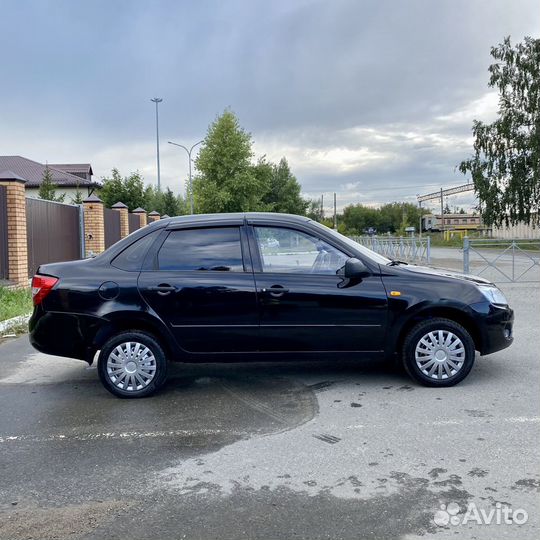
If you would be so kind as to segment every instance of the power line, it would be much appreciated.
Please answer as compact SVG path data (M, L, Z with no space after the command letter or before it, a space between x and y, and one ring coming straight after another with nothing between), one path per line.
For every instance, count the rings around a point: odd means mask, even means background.
M435 192L421 196L418 196L417 199L419 203L424 201L436 199L440 199L442 200L444 196L452 195L468 191L474 190L474 183L469 183L464 185L463 185L445 189L441 188L440 191Z
M369 192L389 190L396 190L415 189L424 187L428 187L437 186L441 184L435 183L433 184L429 184L402 186L383 187L379 188L371 188L358 190L361 192Z
M367 192L390 191L401 191L410 189L425 188L431 187L440 186L440 183L434 183L430 184L413 185L403 186L392 186L376 188L359 189L358 192L362 193Z

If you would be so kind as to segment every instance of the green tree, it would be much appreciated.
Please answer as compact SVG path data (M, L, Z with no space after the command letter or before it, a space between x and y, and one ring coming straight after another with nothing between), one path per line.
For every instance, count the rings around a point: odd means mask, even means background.
M172 190L168 186L165 191L159 191L156 187L149 185L144 190L144 203L142 206L148 211L156 211L160 213L160 215L167 215L171 217L185 214L187 213L185 201L182 196L175 196Z
M144 196L144 201L142 205L141 205L147 212L156 211L161 214L163 214L163 192L159 191L154 185L149 185L144 188L143 198Z
M64 202L65 194L57 196L55 191L59 188L53 181L52 173L48 166L46 166L42 176L42 181L39 188L38 193L39 198L46 200L60 202Z
M263 189L259 179L254 172L250 161L253 155L251 135L243 130L240 126L237 118L232 111L227 110L209 126L208 131L196 160L196 167L199 174L194 180L194 198L197 212L228 212L257 210L260 204Z
M163 194L162 207L162 215L168 215L172 217L175 216L180 215L179 202L177 198L168 186Z
M323 204L321 199L312 199L308 201L308 207L306 211L306 216L315 221L322 222L324 217L324 213L322 204Z
M489 86L498 90L499 96L498 118L490 124L475 120L473 124L474 152L472 157L461 162L458 169L465 174L470 172L486 225L517 222L540 223L540 40L528 37L513 47L508 36L502 43L490 50L495 62L489 68L490 75Z
M389 232L393 234L398 232L411 224L418 229L420 216L427 211L423 209L419 209L416 205L409 203L393 202L380 206L380 227L379 232Z
M80 189L80 187L79 183L77 183L76 188L76 192L74 197L71 197L71 203L79 205L83 203L84 199L83 193Z
M383 205L379 208L372 208L360 204L350 205L344 208L343 214L340 218L340 231L342 227L348 234L363 234L365 229L372 227L376 229L379 234L387 233L398 234L404 234L406 226L414 225L418 229L420 217L428 210L420 209L415 205L411 203L406 203L394 202Z
M110 177L106 177L102 179L103 185L100 191L99 195L104 203L109 208L117 202L121 202L127 205L130 212L138 207L142 207L150 211L152 210L145 206L146 202L146 196L144 184L142 177L138 172L131 173L128 177L122 177L118 170L119 169L113 168Z
M268 177L263 185L265 189L262 201L265 210L269 211L302 215L306 214L309 202L301 197L301 186L291 171L288 162L284 156L277 165L267 163L263 160L259 160L257 167L262 167L269 170L269 174L263 175Z
M178 215L186 215L190 213L190 207L189 202L186 198L179 194L177 197L178 213Z
M365 229L372 227L376 229L380 233L380 211L376 209L360 204L356 204L354 205L350 205L344 208L343 213L339 220L341 229L348 234L364 234Z
M261 195L256 210L261 211L273 211L274 205L271 196L268 194L271 192L273 183L274 169L275 165L271 162L267 161L265 156L262 156L258 161L256 165L252 166L252 171L259 186L261 186Z

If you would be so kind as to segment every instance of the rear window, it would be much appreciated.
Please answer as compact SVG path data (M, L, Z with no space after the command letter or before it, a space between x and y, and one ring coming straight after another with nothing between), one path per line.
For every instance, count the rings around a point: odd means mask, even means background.
M120 269L130 271L140 271L146 254L148 250L161 231L162 230L156 230L133 243L124 250L112 261L112 265Z
M165 240L158 254L158 266L160 270L177 271L223 271L240 272L244 271L239 228L235 227L220 228L189 229L172 231Z

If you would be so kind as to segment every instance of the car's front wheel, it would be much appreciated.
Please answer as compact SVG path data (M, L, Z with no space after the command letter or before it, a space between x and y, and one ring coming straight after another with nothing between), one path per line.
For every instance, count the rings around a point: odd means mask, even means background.
M118 334L109 339L104 345L99 356L98 369L99 377L105 388L115 395L122 398L137 398L149 396L156 391L164 384L167 374L167 361L164 351L152 335L139 331L127 331Z
M406 370L413 379L426 386L443 387L452 386L463 380L469 373L473 367L475 356L475 346L472 338L465 328L454 321L443 318L435 318L420 323L413 328L406 337L403 348L403 362Z

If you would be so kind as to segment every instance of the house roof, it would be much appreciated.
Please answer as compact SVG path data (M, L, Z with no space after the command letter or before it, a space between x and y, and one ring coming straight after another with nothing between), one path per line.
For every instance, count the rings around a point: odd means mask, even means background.
M49 164L49 168L50 167L61 170L67 172L71 174L81 173L93 175L93 172L90 163L85 163L83 164Z
M25 187L39 187L43 180L43 175L46 168L46 165L37 162L21 156L0 156L0 170L8 170L13 172L26 181ZM50 165L48 167L51 173L53 182L60 187L100 187L101 183L85 179Z

